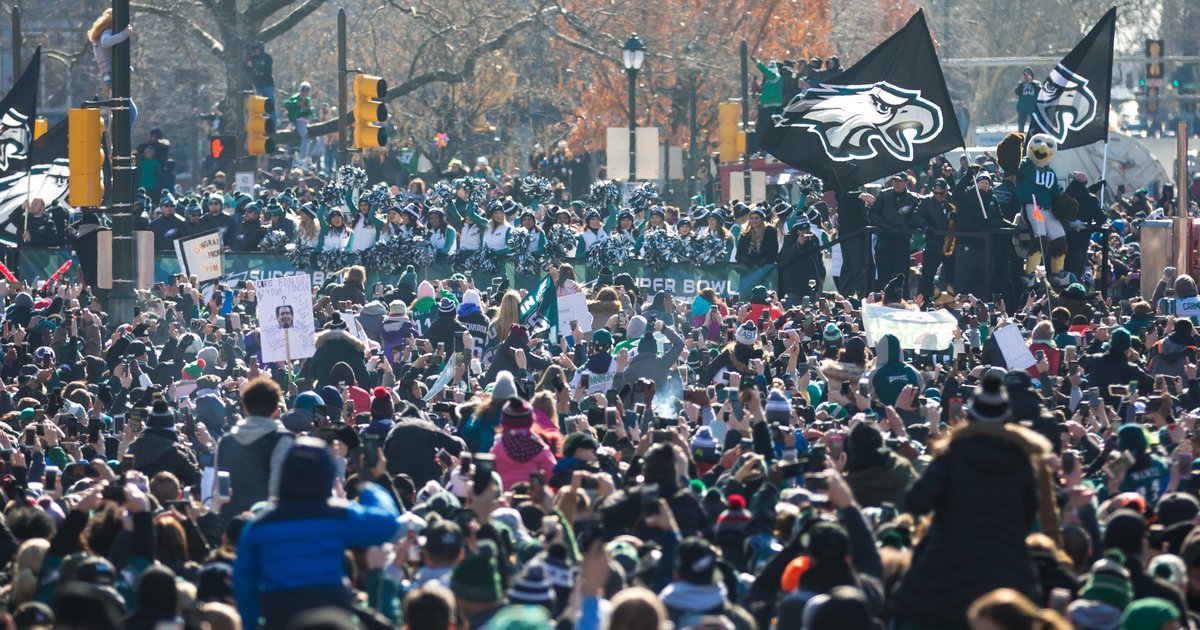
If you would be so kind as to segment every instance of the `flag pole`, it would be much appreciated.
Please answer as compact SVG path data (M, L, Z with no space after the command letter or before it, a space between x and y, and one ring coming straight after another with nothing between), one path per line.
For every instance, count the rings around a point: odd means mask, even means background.
M1102 212L1105 212L1105 216L1107 216L1105 209L1105 195L1107 187L1106 177L1109 142L1106 134L1103 151L1101 174L1100 178L1103 183L1100 189L1099 196L1099 202Z

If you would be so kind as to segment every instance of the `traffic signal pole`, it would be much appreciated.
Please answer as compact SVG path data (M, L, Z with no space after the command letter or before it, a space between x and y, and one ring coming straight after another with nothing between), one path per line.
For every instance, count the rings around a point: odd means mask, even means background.
M748 68L749 62L748 45L744 38L740 45L741 96L742 104L742 130L747 139L742 155L743 169L743 199L745 203L749 204L752 198L751 184L752 180L749 140L750 128L749 114L750 110L749 95L749 72Z
M112 48L112 99L110 132L111 136L111 163L112 181L109 211L112 222L112 270L113 286L107 306L111 322L124 323L132 322L135 299L134 283L135 251L132 229L133 169L131 140L130 77L130 39L126 40ZM113 18L112 32L119 33L129 24L129 0L112 0Z
M339 8L338 13L337 36L338 90L338 165L340 166L348 163L347 121L348 112L347 99L347 31L346 14L344 8Z
M13 84L17 81L21 75L23 67L22 64L22 53L23 41L21 21L21 10L19 6L14 6L11 11L12 31L12 48Z

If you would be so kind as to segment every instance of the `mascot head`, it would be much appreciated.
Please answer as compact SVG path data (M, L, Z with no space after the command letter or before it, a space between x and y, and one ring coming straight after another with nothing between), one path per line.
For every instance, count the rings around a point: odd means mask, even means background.
M847 161L874 157L882 152L901 160L912 160L916 145L933 141L943 130L943 114L936 104L923 97L920 91L907 89L882 81L863 85L830 85L808 89L793 99L777 119L776 125L805 128L817 134L830 158L836 161Z
M1025 135L1022 133L1008 133L997 146L996 152L997 162L1006 175L1015 175L1019 168L1020 163L1023 158Z
M1057 150L1058 143L1051 135L1038 133L1032 137L1026 149L1026 154L1038 167L1046 167L1053 158Z

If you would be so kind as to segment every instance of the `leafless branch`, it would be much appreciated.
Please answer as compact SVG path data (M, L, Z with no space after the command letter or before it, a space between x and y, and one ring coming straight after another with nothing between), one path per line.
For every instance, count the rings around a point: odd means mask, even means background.
M270 41L285 33L295 26L306 17L314 12L324 4L325 0L309 0L296 7L286 15L274 23L262 29L259 34L259 38L264 41Z
M223 53L225 49L223 44L215 37L197 24L194 20L177 12L158 5L137 3L130 3L131 10L159 16L169 20L178 25L208 47L215 56Z

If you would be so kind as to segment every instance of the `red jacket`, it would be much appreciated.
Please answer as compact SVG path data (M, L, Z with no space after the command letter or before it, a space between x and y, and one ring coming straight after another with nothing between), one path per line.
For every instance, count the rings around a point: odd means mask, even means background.
M1034 341L1029 344L1030 350L1035 356L1035 362L1037 350L1043 350L1049 364L1049 374L1053 376L1058 374L1061 355L1060 350L1044 341ZM1039 376L1036 365L1027 368L1028 373L1036 379Z

